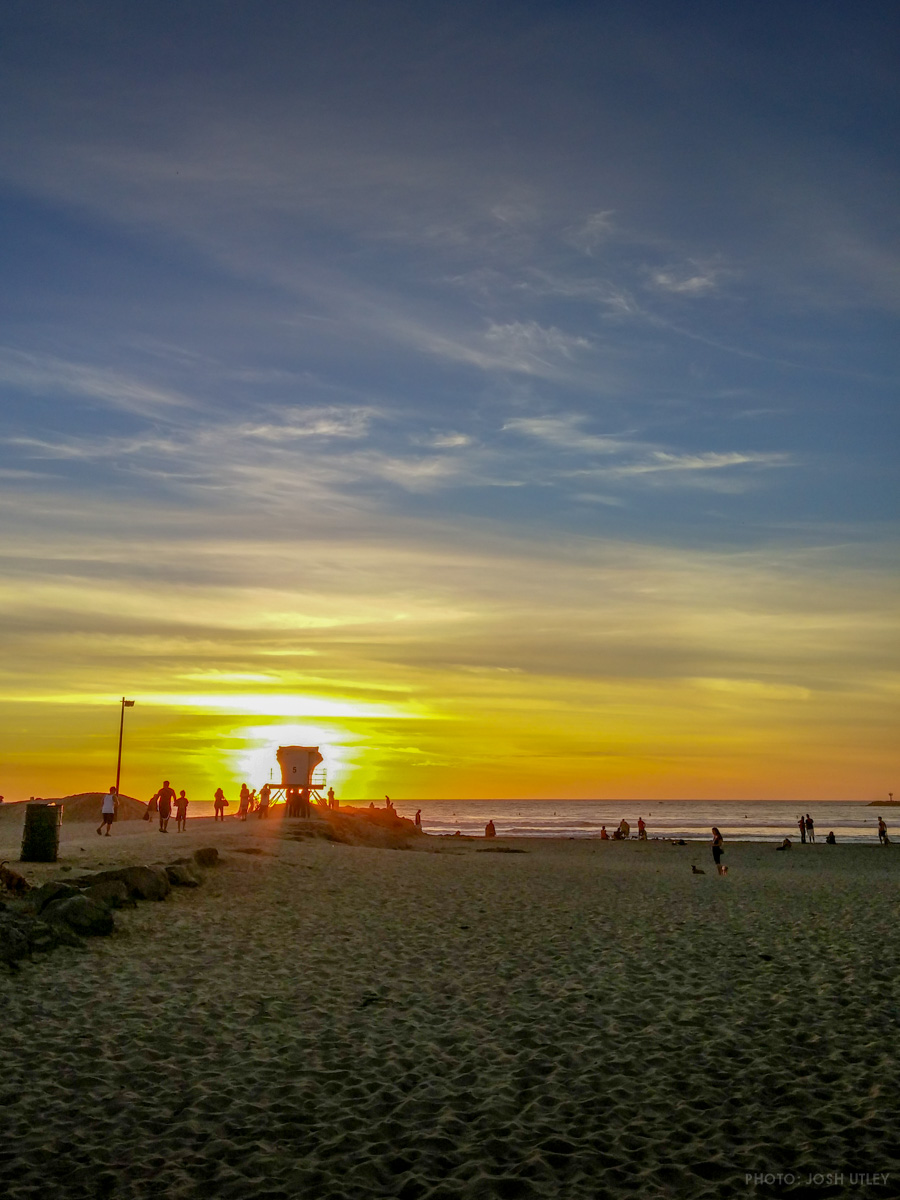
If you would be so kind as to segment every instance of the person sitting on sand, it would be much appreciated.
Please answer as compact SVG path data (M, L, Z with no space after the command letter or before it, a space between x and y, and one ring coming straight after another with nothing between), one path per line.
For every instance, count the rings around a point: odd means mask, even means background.
M721 857L724 851L724 840L722 835L717 827L712 827L713 840L711 844L712 852L718 875L725 875L728 868L721 865Z
M223 789L219 786L214 795L214 821L224 821L224 809L229 803L225 797ZM242 796L241 807L238 814L246 812L246 805Z
M171 813L172 803L176 798L176 794L174 790L170 785L168 780L165 780L162 787L157 794L157 798L159 818L159 831L164 833L168 832L167 828Z
M485 828L485 838L492 838L496 837L496 829L493 820L489 820Z
M600 840L609 840L609 836L606 829L605 825L602 825L599 837L600 837Z
M105 825L106 832L106 836L110 836L118 805L117 789L115 785L110 785L109 791L103 798L101 808L101 822L96 831L98 835L102 835L102 831Z
M182 788L175 802L176 826L177 831L185 831L187 806L189 802L183 789Z
M780 846L776 847L776 851L784 851L792 849L792 844L789 838L786 837L783 842Z
M826 843L832 845L836 844L836 840L835 836L834 831L829 831L829 832L825 839Z

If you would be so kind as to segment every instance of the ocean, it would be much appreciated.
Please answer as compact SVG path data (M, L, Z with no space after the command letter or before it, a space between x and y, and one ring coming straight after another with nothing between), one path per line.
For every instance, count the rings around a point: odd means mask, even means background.
M839 842L877 842L877 823L880 812L891 832L892 816L898 809L869 807L861 802L788 802L716 800L575 801L495 800L394 801L399 815L412 818L417 808L421 808L424 832L434 834L482 835L487 821L493 819L498 836L522 837L597 838L604 823L610 835L624 817L630 823L632 835L636 837L638 816L644 817L648 838L676 838L709 840L711 826L716 825L727 840L781 842L786 835L799 841L798 816L809 812L814 821L817 841L823 841L831 829Z

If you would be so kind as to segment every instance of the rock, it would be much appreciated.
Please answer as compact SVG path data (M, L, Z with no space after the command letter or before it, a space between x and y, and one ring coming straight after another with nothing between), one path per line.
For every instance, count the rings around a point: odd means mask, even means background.
M28 902L33 908L35 913L40 914L52 901L79 895L79 890L69 882L51 881L32 889L27 896Z
M26 933L31 953L43 953L54 949L61 943L58 931L60 927L56 927L42 920L35 919L29 923ZM80 940L73 935L76 944L80 945Z
M107 879L91 885L84 890L83 894L88 898L102 904L111 909L115 909L127 907L136 907L136 901L131 898L129 889L124 881Z
M198 848L194 853L194 859L197 864L202 867L211 867L216 866L219 858L218 850L214 847Z
M164 900L172 889L165 871L160 867L136 866L124 869L120 876L134 898L150 900Z
M174 886L195 887L199 886L201 881L191 868L182 864L174 863L166 866L165 871L170 883Z
M137 899L162 900L169 894L171 887L165 871L159 867L134 866L104 871L77 881L80 886L85 888L109 881L119 881L125 884L131 897Z
M85 936L104 936L112 933L114 926L112 914L105 905L82 895L52 901L43 911L44 920L55 925L62 923L78 934Z
M18 969L18 964L21 959L30 956L30 949L28 939L23 927L22 920L3 912L0 916L0 962L4 962L13 970Z

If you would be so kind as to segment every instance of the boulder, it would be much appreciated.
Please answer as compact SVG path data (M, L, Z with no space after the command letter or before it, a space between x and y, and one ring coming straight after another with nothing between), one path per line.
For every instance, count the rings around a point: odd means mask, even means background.
M69 882L50 881L32 889L27 896L28 901L36 914L40 914L51 902L80 894L79 890Z
M125 884L131 897L137 899L162 900L169 894L171 887L165 871L159 867L139 866L132 866L99 872L92 876L83 878L77 881L80 887L86 888L110 881L118 881Z
M35 919L30 922L26 932L31 953L41 953L51 951L61 944L72 944L66 939L60 939L59 930L63 927L54 925L39 919ZM72 938L75 944L80 944L80 940L72 933Z
M111 909L115 909L127 907L136 907L136 901L131 898L129 889L124 881L107 879L91 885L85 889L83 893L86 897Z
M165 871L170 883L174 886L197 887L201 882L199 878L191 868L185 865L177 863L166 865Z
M0 962L6 963L11 970L17 970L20 959L30 956L29 942L22 919L4 912L0 916Z
M194 860L200 867L211 867L216 866L219 858L218 850L214 847L198 848L194 853Z
M154 900L164 900L172 889L164 869L158 867L142 866L136 866L124 869L120 877L129 889L131 896L137 899Z
M111 911L103 904L82 895L52 901L43 911L44 920L54 925L63 924L76 933L85 936L104 936L113 932L114 924Z

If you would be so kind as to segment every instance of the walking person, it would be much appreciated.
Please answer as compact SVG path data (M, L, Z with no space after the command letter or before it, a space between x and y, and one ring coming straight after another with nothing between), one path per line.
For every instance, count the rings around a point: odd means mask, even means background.
M808 812L805 819L805 825L808 841L811 843L815 843L814 821Z
M159 831L165 833L169 832L167 828L171 813L172 805L176 798L176 794L174 790L170 785L168 780L165 780L162 787L157 794L157 799L159 818Z
M721 857L724 851L724 840L722 835L717 827L712 827L713 840L711 844L712 852L718 875L725 875L728 868L721 865Z
M102 831L105 826L106 832L105 836L110 836L118 805L117 789L115 785L110 785L109 791L103 798L101 808L101 822L96 831L98 835L102 835Z
M189 801L186 796L185 792L182 788L175 802L176 824L177 831L186 831L186 814Z
M878 821L878 832L879 842L882 844L889 844L889 841L886 824L883 817L879 816Z

